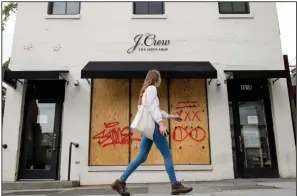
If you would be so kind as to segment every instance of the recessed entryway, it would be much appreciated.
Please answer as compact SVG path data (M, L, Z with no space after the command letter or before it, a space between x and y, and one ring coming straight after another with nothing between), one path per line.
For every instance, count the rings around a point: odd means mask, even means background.
M268 178L279 177L277 162L275 143L271 108L270 101L268 79L253 79L251 80L228 80L229 111L230 113L230 124L232 139L233 160L235 177L248 178Z
M22 140L18 179L51 179L55 180L59 179L59 161L60 147L61 125L62 112L65 90L65 80L35 80L33 81L28 81L26 87L25 100L23 118Z

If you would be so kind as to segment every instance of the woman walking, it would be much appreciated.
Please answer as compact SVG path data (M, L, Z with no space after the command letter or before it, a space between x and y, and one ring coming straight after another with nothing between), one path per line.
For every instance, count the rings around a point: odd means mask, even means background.
M148 106L149 112L155 122L155 127L152 140L144 136L142 136L139 153L137 157L129 164L125 171L120 178L115 181L111 186L115 190L122 196L131 196L126 187L126 181L131 174L136 170L138 166L145 162L151 149L153 142L161 153L164 159L165 167L171 183L172 185L172 189L171 191L172 195L178 195L181 193L188 193L194 190L190 187L184 187L181 183L176 180L176 176L172 159L172 154L167 141L166 137L168 133L163 121L163 119L167 119L169 118L178 121L183 121L182 117L175 115L170 115L165 112L160 110L159 104L159 100L157 96L157 87L159 87L161 83L161 77L159 71L155 70L150 70L147 75L144 82L143 86L140 92L138 105L144 104Z

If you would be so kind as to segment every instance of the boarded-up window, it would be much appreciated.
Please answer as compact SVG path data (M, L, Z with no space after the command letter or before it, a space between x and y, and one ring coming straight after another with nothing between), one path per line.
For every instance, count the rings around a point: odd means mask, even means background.
M134 79L130 79L131 85L128 80L97 79L93 81L91 128L90 143L90 160L89 165L127 165L129 161L134 159L138 155L141 137L139 133L135 132L129 136L129 110L131 111L130 121L132 121L137 111L138 96L144 80ZM169 86L167 80L163 79L161 85L158 89L158 93L161 109L167 112L170 104L170 113L175 114L179 114L184 118L184 122L178 122L171 120L170 128L167 119L165 122L166 126L171 129L171 134L168 138L171 143L171 148L173 155L173 160L175 164L210 164L209 139L208 121L206 91L204 79L193 79L185 80L181 79L171 80ZM144 165L156 165L164 163L163 157L154 144ZM129 144L129 137L131 141Z
M128 126L129 118L129 80L119 80L97 79L93 80L92 91L92 113L91 118L90 159L89 164L93 166L96 165L127 165L129 156L129 130Z
M131 123L134 118L136 114L139 95L141 89L143 84L143 80L132 80L131 85L131 108L132 115L131 118ZM161 85L158 89L158 97L159 95L161 109L167 112L168 112L168 93L167 82L166 80L162 80L162 84ZM158 150L155 145L153 145L146 162L145 161L144 165L163 164L164 162L163 158L161 154ZM137 155L139 151L139 146L140 142L136 141L133 141L131 145L131 160L133 160ZM168 120L165 121L165 126L169 127L168 126ZM141 138L140 134L136 132L137 137Z
M182 122L171 121L171 147L173 155L173 160L175 164L210 164L209 142L208 119L207 102L206 95L205 80L201 79L179 79L175 80L170 80L170 111L174 114L178 114L184 118L184 121Z

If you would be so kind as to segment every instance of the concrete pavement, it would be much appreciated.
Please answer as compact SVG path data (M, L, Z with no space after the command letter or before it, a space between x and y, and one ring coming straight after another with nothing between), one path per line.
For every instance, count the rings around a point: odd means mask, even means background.
M191 186L194 188L193 192L186 195L193 196L296 196L296 179L237 179L235 180L227 180L211 182L194 182L188 183L186 182L183 184ZM11 190L2 192L2 195L9 196L79 196L117 196L116 192L112 190L109 186L97 186L95 187L88 187L66 188L58 189L36 190L17 191ZM170 196L170 185L163 183L161 184L128 184L128 188L132 195L133 196Z

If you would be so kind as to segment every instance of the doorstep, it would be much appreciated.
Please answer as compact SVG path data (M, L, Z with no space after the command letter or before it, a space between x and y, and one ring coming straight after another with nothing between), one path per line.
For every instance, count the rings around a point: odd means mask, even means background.
M78 181L42 181L38 180L40 181L24 181L6 182L2 182L2 190L21 190L40 189L52 189L67 188L78 187L80 186L80 182Z

